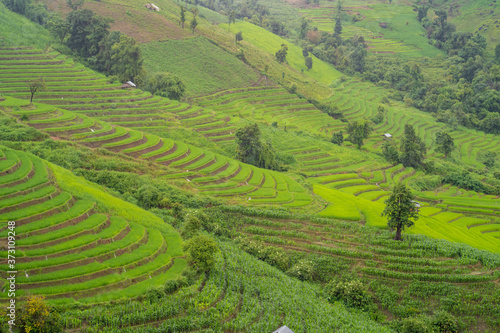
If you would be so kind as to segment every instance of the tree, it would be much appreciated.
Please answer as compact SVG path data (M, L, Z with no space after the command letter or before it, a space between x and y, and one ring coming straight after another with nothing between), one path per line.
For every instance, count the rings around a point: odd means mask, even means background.
M312 57L309 56L305 58L305 64L308 70L310 70L312 68L313 64Z
M242 41L243 40L242 31L240 31L236 33L235 36L235 41L238 42Z
M196 26L197 28L198 23L196 19L196 16L193 16L193 18L190 23L190 26L192 30L193 35L195 31Z
M85 0L67 0L67 3L68 5L71 9L76 11L77 10L83 6Z
M394 187L389 197L385 202L386 206L381 216L387 216L388 220L388 227L393 230L396 229L396 233L395 240L401 240L401 234L404 229L414 225L414 221L418 219L419 215L414 202L414 197L409 189L405 185L403 182Z
M255 124L248 125L242 128L238 129L235 135L235 139L238 146L237 149L237 158L241 161L259 167L274 170L282 171L285 168L277 162L275 156L276 155L271 145L261 142L261 133L258 125L254 123Z
M365 120L360 120L358 121L350 122L347 127L346 131L349 136L347 140L357 145L357 148L360 149L363 144L364 139L368 138L372 130L371 124Z
M34 96L37 91L43 91L46 87L46 85L43 78L39 78L37 79L31 79L28 84L29 89L31 94L30 103L31 105Z
M422 20L422 19L426 17L429 7L424 5L425 6L417 7L417 19L420 23Z
M287 60L286 59L288 48L287 44L283 43L282 45L281 43L281 49L276 52L275 54L276 58L279 63L283 63Z
M309 52L308 48L303 48L302 50L302 54L304 57L305 58L309 56Z
M68 33L69 29L67 22L62 19L59 15L54 14L49 20L47 23L47 28L55 37L59 38L61 44L63 43L65 38Z
M230 12L229 10L228 17L228 33L230 30L230 25L231 23L235 23L236 16L236 12L235 10L231 10Z
M498 63L500 63L500 43L496 45L495 50L495 58Z
M187 260L189 264L195 266L199 271L207 272L215 266L216 260L215 256L219 250L216 243L211 237L204 235L199 235L194 237L184 246L184 250L188 252L187 256Z
M125 35L120 35L120 42L112 46L112 54L111 59L113 60L113 64L111 68L112 73L118 76L122 81L133 80L144 72L141 50L139 46L134 39Z
M58 313L53 311L51 307L46 303L44 297L35 295L36 296L29 296L20 310L16 321L16 325L19 329L19 332L26 333L51 333L62 332L62 327L60 321L60 317Z
M384 143L382 147L382 151L383 155L386 160L394 165L398 164L400 162L400 158L398 149L395 143L391 140Z
M447 132L441 131L436 134L436 142L438 146L439 147L435 150L444 154L446 159L448 155L455 147L454 141L453 139Z
M342 25L341 21L340 16L335 19L334 35L339 36L342 32Z
M335 133L334 133L331 139L331 143L341 146L342 145L344 140L343 133L344 132L340 131Z
M423 164L424 156L426 152L426 148L423 142L416 134L414 129L412 125L406 124L405 126L403 139L402 140L400 149L401 153L400 158L401 161L405 167L411 167L418 168Z
M180 19L182 27L183 30L184 28L184 27L186 19L185 14L185 10L183 6L181 6Z
M144 89L150 92L154 95L156 95L176 100L180 100L184 94L186 89L185 85L180 78L168 72L158 73L152 76L146 80L146 84Z
M71 37L67 39L67 45L82 57L89 58L98 54L100 49L99 48L100 43L106 38L109 33L109 24L110 20L96 15L90 9L84 9L82 10L72 11L67 15L66 19Z
M2 0L3 4L10 10L20 14L24 15L28 7L31 2L31 0Z

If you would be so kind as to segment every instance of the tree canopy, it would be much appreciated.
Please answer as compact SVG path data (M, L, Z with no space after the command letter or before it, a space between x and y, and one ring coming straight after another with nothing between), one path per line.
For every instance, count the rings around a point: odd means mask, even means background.
M178 77L168 72L158 73L148 77L145 83L144 89L150 92L155 95L170 98L168 99L180 100L185 93L186 87L182 80Z
M446 132L445 131L441 131L436 134L436 142L438 146L436 150L437 151L442 153L445 154L445 158L448 156L455 147L454 141L452 137Z
M358 121L350 122L347 127L346 132L350 136L346 139L356 145L359 150L363 144L364 140L368 138L372 130L372 127L369 121L363 120L356 120Z
M401 151L400 158L402 164L406 167L412 167L417 168L423 166L424 157L426 152L426 148L424 143L416 134L414 129L412 125L405 124L404 133L401 143L400 150Z
M287 44L283 43L282 45L281 43L281 49L278 50L275 54L276 58L279 63L283 63L286 61L287 51L288 53L288 48Z
M386 216L388 220L388 227L392 229L396 229L396 233L395 240L401 240L401 234L403 230L412 226L419 216L414 201L414 197L411 192L404 183L400 183L393 188L389 197L385 202L386 206L381 216Z
M143 62L140 47L133 38L128 37L125 35L120 35L120 42L113 45L111 58L113 62L111 69L112 73L118 76L122 81L135 80L139 76L144 73Z

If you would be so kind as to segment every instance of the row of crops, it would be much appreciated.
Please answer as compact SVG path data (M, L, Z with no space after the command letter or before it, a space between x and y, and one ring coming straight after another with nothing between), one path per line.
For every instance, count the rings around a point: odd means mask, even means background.
M54 166L47 167L42 160L29 154L2 147L3 158L0 162L0 237L9 240L15 247L15 269L8 265L13 264L8 258L6 245L2 246L0 272L4 278L7 271L16 270L17 297L41 294L69 303L74 299L95 298L104 292L108 293L105 297L110 299L123 297L122 291L131 295L139 295L147 286L140 282L154 278L158 281L175 277L174 270L185 266L185 260L181 258L180 237L174 229L166 227L158 219L151 215L147 224L133 216L129 221L118 215L109 215L98 211L97 204L106 195L98 191L93 194L97 201L77 199L72 193L79 180ZM2 303L8 299L5 287L1 297ZM107 208L113 208L109 202Z

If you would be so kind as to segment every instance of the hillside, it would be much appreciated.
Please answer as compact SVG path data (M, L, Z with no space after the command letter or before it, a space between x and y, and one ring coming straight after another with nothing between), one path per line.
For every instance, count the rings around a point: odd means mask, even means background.
M21 299L28 295L41 294L65 304L84 298L91 300L105 293L108 300L140 295L152 285L158 285L169 279L174 279L186 264L183 255L180 236L174 229L152 214L121 200L114 198L99 187L86 181L55 165L46 163L33 155L2 147L1 208L2 238L6 238L9 231L14 231L16 251L15 270L25 273L15 279L18 289L17 296ZM2 260L2 272L7 271L6 259ZM6 258L6 243L4 242L2 258ZM7 295L2 294L2 302L8 302ZM14 225L7 225L7 221L15 221Z
M136 39L105 32L105 18L85 41L104 35L91 56L71 44L74 31L60 38L0 5L0 16L6 23L0 34L0 229L3 251L0 274L7 276L10 221L16 221L18 303L21 314L34 295L44 295L57 332L270 332L285 324L296 332L495 332L500 330L500 192L499 145L495 109L500 67L486 53L476 57L457 49L446 53L430 45L414 11L408 2L347 1L339 12L336 3L264 0L255 2L199 2L192 4L160 0L158 12L145 8L141 1L84 2L83 7L113 20L110 27ZM390 195L402 183L412 192L407 204L419 214L414 226L404 229L401 242L383 214ZM238 145L242 127L250 124L262 137L246 147ZM253 145L277 163L259 163L240 154ZM49 9L69 16L89 11L71 11L66 1L44 0ZM360 144L356 142L351 127L358 122L371 128ZM438 136L448 133L454 149L444 152ZM121 69L118 55L129 47L133 51ZM340 15L344 32L334 36L335 15ZM138 72L129 77L128 66L136 55ZM180 80L187 90L172 96L169 84L181 89ZM16 38L15 29L23 29L34 35ZM482 39L464 35L468 42L483 45ZM7 281L0 302L9 302ZM170 72L163 83L152 74ZM183 28L180 15L183 4L187 9ZM36 93L29 86L44 80ZM54 20L43 24L54 33ZM5 319L0 321L0 330L7 330ZM283 62L275 52L286 52ZM462 18L450 14L450 21ZM410 142L414 150L404 151ZM138 85L123 84L130 79Z

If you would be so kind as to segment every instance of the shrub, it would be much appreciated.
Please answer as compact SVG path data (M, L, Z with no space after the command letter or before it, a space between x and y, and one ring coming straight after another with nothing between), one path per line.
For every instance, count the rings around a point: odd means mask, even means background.
M62 327L59 314L55 312L47 305L43 296L29 296L26 301L26 302L20 310L16 321L16 325L21 333L54 333L62 331Z
M146 292L145 297L147 301L149 301L150 304L158 302L161 299L165 296L165 292L162 290L158 288L151 288Z
M427 322L424 317L409 317L411 318L406 318L398 322L398 331L402 333L432 333L433 331Z
M184 245L184 250L188 251L187 260L190 265L192 265L201 271L208 271L214 266L216 262L215 255L219 250L216 243L211 237L203 235L199 235L192 238L188 243Z
M332 281L325 286L325 291L327 298L330 302L341 301L348 307L361 308L367 309L372 302L371 296L367 292L366 288L361 281L354 279L349 281Z
M457 320L454 316L445 311L437 311L434 315L434 317L432 321L432 325L437 328L438 332L449 333L454 333L459 331Z
M287 274L298 279L302 281L312 281L314 277L314 266L312 261L306 259L302 260L301 260L293 266L287 272Z

